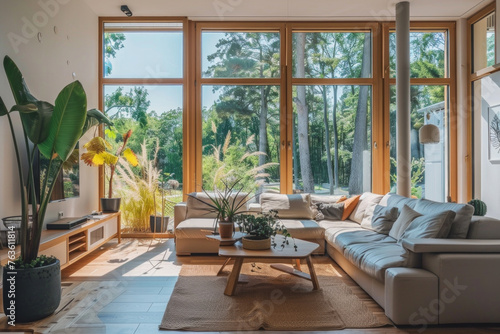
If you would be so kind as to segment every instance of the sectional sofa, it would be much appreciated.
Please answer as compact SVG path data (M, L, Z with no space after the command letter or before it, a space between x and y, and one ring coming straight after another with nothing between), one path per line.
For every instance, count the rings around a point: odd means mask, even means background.
M410 199L393 194L381 195L366 193L356 199L356 204L349 212L343 211L342 198L335 196L262 194L260 203L249 204L248 211L256 213L276 208L281 220L293 237L319 243L318 255L326 253L384 309L387 316L397 325L420 325L471 323L500 323L500 221L492 218L473 216L473 208L467 204L439 203L421 199ZM214 218L206 214L199 201L189 196L187 203L176 204L174 218L177 255L186 255L197 253L218 253L218 242L205 237L213 230ZM335 216L340 208L341 214Z

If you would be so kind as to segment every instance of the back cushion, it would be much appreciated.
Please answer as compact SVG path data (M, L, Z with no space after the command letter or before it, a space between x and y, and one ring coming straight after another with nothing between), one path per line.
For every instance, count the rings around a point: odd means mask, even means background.
M380 202L380 205L384 206L397 207L400 214L402 210L405 205L407 205L411 208L414 209L417 203L418 199L409 198L392 193L389 193L384 196Z
M374 209L373 214L372 221L368 225L364 219L361 225L364 228L366 228L382 234L388 235L394 223L398 217L398 209L394 207L390 207L378 205L376 205Z
M333 204L338 202L343 198L347 199L346 198L346 196L342 195L329 195L323 196L325 195L310 194L311 200L312 205L315 206L321 204Z
M268 193L263 193L260 197L261 204L263 212L268 212L271 210L277 210L279 218L312 219L316 218L311 206L311 199L310 194L292 194L292 195Z
M363 226L363 222L366 225L371 225L371 222L375 206L380 202L383 197L383 195L374 194L370 192L366 192L361 195L358 204L350 215L349 219Z
M447 203L441 203L423 199L417 201L415 208L415 210L425 215L430 214L440 213L444 211L452 211L456 213L456 215L452 222L450 232L447 238L456 239L461 239L466 238L469 228L474 210L472 206L467 204Z
M450 230L451 224L456 214L452 211L445 211L421 216L413 220L404 232L401 239L420 238L446 238Z
M500 239L500 220L494 218L482 216L472 216L471 222L468 233L467 238L470 239Z
M408 205L404 205L399 216L393 225L389 233L389 236L399 241L403 235L403 234L407 228L412 222L415 219L423 215L417 212L409 207Z
M186 219L191 218L217 218L217 213L210 206L204 203L213 203L210 197L214 198L216 197L216 193L209 193L210 198L206 193L202 192L198 192L189 194L187 201L187 210ZM245 213L248 209L248 203L245 203L249 198L247 193L241 192L237 194L235 193L231 195L231 199L233 202L235 207L243 203L242 207L238 211L238 213Z
M208 195L202 192L195 193L189 193L187 200L187 208L186 219L191 218L217 218L217 213L212 211L214 210L211 207L203 202L209 203L213 203L212 201L208 196ZM211 197L215 196L215 194L210 194Z

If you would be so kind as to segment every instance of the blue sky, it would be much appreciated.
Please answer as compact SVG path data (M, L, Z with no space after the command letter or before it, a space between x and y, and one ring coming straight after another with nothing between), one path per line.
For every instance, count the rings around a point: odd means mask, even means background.
M182 78L183 72L183 32L127 32L123 48L117 51L116 57L109 59L113 70L107 78ZM183 103L182 85L144 85L148 91L151 104L148 111L155 111L159 114L169 110L182 107ZM208 33L203 35L202 52L203 56L203 70L209 66L206 56L216 51L215 45L219 39L223 37L225 33ZM212 92L211 87L202 88L203 106L208 107L212 105L216 97ZM105 94L109 94L119 86L105 86ZM125 86L124 91L128 91L134 86Z

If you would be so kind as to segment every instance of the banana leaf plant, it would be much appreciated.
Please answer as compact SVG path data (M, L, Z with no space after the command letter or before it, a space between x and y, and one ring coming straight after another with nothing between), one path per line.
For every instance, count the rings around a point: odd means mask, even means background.
M58 95L54 104L39 100L31 94L20 70L10 57L4 56L3 65L16 103L9 111L0 97L0 116L7 116L14 146L19 177L19 182L21 198L21 255L16 265L22 266L33 262L37 259L43 225L47 209L54 187L57 175L61 172L64 163L71 155L77 143L83 135L92 127L103 123L112 125L109 119L98 110L94 109L87 111L87 99L85 91L80 81L75 81L64 87ZM41 181L39 203L35 194L35 182L33 164L37 150L49 160L47 169ZM25 146L26 160L21 156L23 152L20 147L23 143L18 143L18 138L11 114L15 111L19 112L22 125L22 138ZM25 178L23 171L23 160L28 162L28 173ZM31 204L32 227L28 228L30 202Z

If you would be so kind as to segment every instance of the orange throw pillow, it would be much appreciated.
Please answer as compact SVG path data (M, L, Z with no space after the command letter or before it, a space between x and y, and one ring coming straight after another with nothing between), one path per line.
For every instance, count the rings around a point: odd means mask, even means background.
M347 197L345 196L340 196L342 197L335 202L335 203L339 203L343 202L347 200Z
M348 199L343 202L344 204L344 209L341 220L346 220L350 215L353 211L354 209L357 205L361 196L362 195L358 195Z

